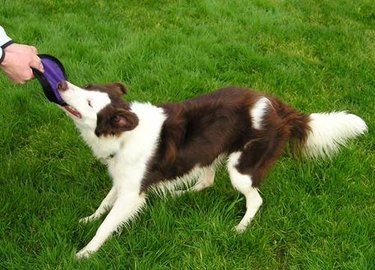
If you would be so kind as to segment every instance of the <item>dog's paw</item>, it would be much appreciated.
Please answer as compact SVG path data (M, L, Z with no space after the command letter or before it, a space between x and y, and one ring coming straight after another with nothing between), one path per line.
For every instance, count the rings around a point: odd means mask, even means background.
M243 224L238 224L238 225L234 227L234 231L239 234L241 234L245 231L247 226L241 225Z
M83 249L81 250L75 254L77 259L84 259L90 257L90 256L94 251L89 250L85 249Z

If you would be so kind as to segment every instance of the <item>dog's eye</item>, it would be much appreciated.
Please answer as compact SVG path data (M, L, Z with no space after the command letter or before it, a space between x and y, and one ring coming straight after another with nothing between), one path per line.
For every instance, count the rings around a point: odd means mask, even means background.
M87 101L89 106L92 108L93 107L90 100Z

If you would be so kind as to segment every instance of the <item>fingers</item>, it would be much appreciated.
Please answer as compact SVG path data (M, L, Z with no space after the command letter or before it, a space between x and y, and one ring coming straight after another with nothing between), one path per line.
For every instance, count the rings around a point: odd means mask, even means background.
M37 69L42 72L44 72L44 68L41 60L38 56L38 51L36 47L32 46L28 46L32 55L33 55L32 59L30 63L30 67L32 67ZM32 79L34 77L33 75Z
M28 81L34 78L34 77L33 73L31 69L27 70L26 70L21 74L13 75L15 74L9 74L9 76L8 76L14 83L19 84L24 84Z
M16 84L24 84L29 81L33 79L34 77L34 75L31 69L32 68L27 68L29 69L26 69L21 73L18 74L18 76L13 76L15 77L11 78Z
M13 43L6 48L5 51L9 53L10 52L24 55L25 62L29 57L29 66L37 69L41 71L42 72L44 72L43 66L39 57L38 56L38 51L36 47L28 45Z
M42 72L44 72L44 68L40 58L35 54L32 58L30 63L30 67L36 68L37 69Z

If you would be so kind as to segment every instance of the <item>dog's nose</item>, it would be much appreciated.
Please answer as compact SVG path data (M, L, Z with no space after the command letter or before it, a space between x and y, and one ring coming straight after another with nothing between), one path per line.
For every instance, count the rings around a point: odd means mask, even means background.
M65 80L61 80L58 84L58 90L63 91L67 90L68 89L68 85L66 81Z

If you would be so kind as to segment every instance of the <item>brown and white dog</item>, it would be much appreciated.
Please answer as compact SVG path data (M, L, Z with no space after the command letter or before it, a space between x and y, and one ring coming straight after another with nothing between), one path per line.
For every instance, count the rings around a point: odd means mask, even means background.
M115 231L135 217L145 204L147 192L152 188L167 190L179 194L184 192L176 189L182 183L196 181L190 191L199 191L213 184L216 164L221 160L227 158L227 167L232 185L246 197L246 213L235 229L239 232L244 231L254 217L262 203L262 199L258 192L258 188L266 174L289 142L294 151L313 158L332 155L349 139L368 131L365 122L358 116L344 112L304 114L299 112L275 98L247 89L232 87L223 89L179 103L173 103L156 106L148 103L126 102L122 97L127 91L123 85L118 83L81 88L63 80L59 85L59 91L63 99L68 105L63 108L74 121L82 136L97 157L106 164L113 182L113 187L95 212L80 221L85 222L97 219L109 210L108 214L90 242L76 254L79 258L88 256L97 250Z

